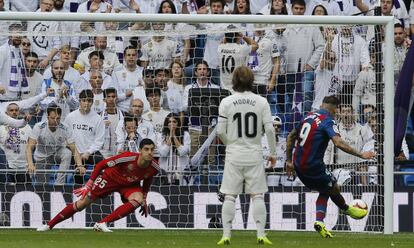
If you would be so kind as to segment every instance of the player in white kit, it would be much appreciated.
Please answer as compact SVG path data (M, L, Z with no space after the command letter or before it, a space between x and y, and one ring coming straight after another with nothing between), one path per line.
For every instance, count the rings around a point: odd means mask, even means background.
M257 242L260 244L273 244L265 235L264 230L266 222L266 209L264 201L264 193L268 190L263 162L263 153L261 141L262 133L266 133L270 149L268 160L273 166L276 162L276 143L270 107L266 99L252 92L254 77L252 70L246 66L240 66L235 69L232 79L234 94L222 100L219 107L219 114L217 132L221 140L226 146L226 154L224 172L222 184L220 190L225 196L222 208L223 232L223 238L216 244L221 245L230 244L231 228L235 213L235 201L238 194L242 193L243 185L245 181L245 193L250 194L252 202L253 217L257 227Z
M258 47L256 42L249 37L245 36L241 33L226 33L225 36L224 43L220 44L218 48L218 54L220 62L220 84L222 88L229 90L233 93L232 84L232 79L233 73L236 67L240 66L247 65L249 58L250 52L256 51ZM240 43L242 39L245 43Z

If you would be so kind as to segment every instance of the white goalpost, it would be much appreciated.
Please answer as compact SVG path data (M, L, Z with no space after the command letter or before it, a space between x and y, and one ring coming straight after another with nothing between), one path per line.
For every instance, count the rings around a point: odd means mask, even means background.
M383 111L377 110L382 119L378 121L382 129L374 134L382 143L378 145L381 158L375 163L381 178L379 186L361 186L364 190L359 190L359 185L351 186L350 191L356 190L361 198L365 189L373 195L371 201L376 203L379 210L375 210L376 218L364 221L369 227L360 227L357 231L381 232L385 234L393 234L394 228L393 224L394 212L393 202L394 186L394 156L393 152L394 114L394 69L393 65L394 41L394 17L372 16L367 17L355 16L318 16L238 15L211 15L129 14L101 13L96 14L76 13L52 13L0 12L0 22L11 21L33 21L88 22L145 23L176 23L201 24L205 23L222 24L236 24L299 25L321 26L325 27L347 25L371 26L380 25L384 27L384 38L382 46L382 58L383 70L376 72L382 74L383 84L376 81L376 85L383 85L383 90L377 88L377 94L382 94L383 103L376 103L383 107ZM172 228L207 228L209 220L220 204L216 195L218 185L202 182L201 178L199 184L189 185L155 185L149 197L155 211L153 216L149 219L141 218L137 212L134 221L140 224L130 224L131 220L123 219L115 222L114 227L121 228L131 227ZM9 223L3 227L22 227L24 215L22 211L22 205L28 205L31 212L41 209L48 209L47 215L41 212L36 214L37 218L46 219L50 218L67 202L72 200L71 192L66 192L66 196L58 195L59 191L68 191L73 185L60 186L32 184L20 187L0 182L0 213L5 212L9 219L13 219L14 226ZM270 188L267 198L269 221L267 226L276 231L284 225L279 220L284 218L284 208L290 208L290 212L287 220L297 219L288 223L300 230L308 230L308 222L314 218L313 214L306 215L305 210L315 210L301 203L308 199L316 199L314 195L300 187L290 187L280 186ZM240 218L236 220L241 229L249 228L251 223L245 224L251 217L248 213L248 201L245 197L236 203L240 206ZM91 33L64 30L56 33L37 33L46 36L98 36L101 32ZM119 195L113 195L109 203L105 200L104 207L93 207L91 211L101 210L107 213L114 209L113 205L122 204ZM77 223L85 228L85 223L95 218L83 213L72 221L67 227L78 227ZM151 31L146 30L141 31L118 30L112 36L137 36L146 32L151 36ZM197 24L190 34L183 33L174 35L194 35L212 34L219 32L226 33L222 30L200 30ZM25 197L32 197L31 191L35 192L34 200L30 202L25 202ZM45 196L50 189L58 191ZM61 172L73 173L73 170L61 170ZM347 200L352 199L353 195L349 193ZM341 227L337 230L354 230ZM0 174L5 173L6 169L0 169ZM200 169L200 179L204 172ZM220 175L220 171L210 170ZM12 205L19 209L13 211ZM222 151L219 146L215 151ZM50 174L50 169L43 171ZM276 214L271 211L282 211ZM334 210L330 206L328 212ZM156 224L150 225L151 220ZM46 206L43 200L48 201ZM283 172L279 172L274 173L278 175ZM189 67L192 74L193 68ZM19 200L24 203L19 205ZM351 222L345 219L345 223ZM336 226L336 221L332 226Z

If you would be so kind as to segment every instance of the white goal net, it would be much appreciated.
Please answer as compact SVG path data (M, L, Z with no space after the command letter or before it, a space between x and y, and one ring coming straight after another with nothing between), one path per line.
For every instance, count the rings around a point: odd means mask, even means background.
M277 139L277 163L275 168L266 168L269 192L264 196L268 212L266 228L272 230L312 230L316 212L315 202L318 194L304 187L298 178L288 178L284 169L286 157L286 136L305 114L318 109L324 96L333 95L340 97L341 104L337 117L339 131L343 139L358 150L373 151L379 155L375 161L366 161L347 155L330 145L325 155L325 162L337 178L347 203L354 199L361 199L368 203L369 215L361 220L355 220L341 214L333 202L329 201L326 219L328 229L362 232L384 232L384 138L387 134L384 112L385 67L392 64L385 55L386 46L385 21L378 19L378 25L357 25L347 19L341 24L309 25L309 19L287 19L281 22L269 21L256 17L259 21L240 23L240 19L212 23L198 22L197 16L190 22L175 23L174 16L166 17L165 21L140 22L112 21L117 18L110 14L112 20L104 22L83 21L17 20L0 21L0 25L6 27L1 35L0 81L2 85L0 99L3 111L12 118L21 118L28 113L34 115L28 125L22 128L15 128L5 125L0 126L0 214L0 227L36 227L49 220L76 197L71 192L85 182L97 161L124 151L137 151L137 144L143 138L152 138L157 145L156 155L162 170L153 182L148 198L150 217L144 218L137 212L112 224L117 228L139 227L154 228L217 228L221 226L221 203L218 191L222 178L225 156L225 147L216 136L215 127L220 100L232 93L231 81L232 73L237 66L248 65L255 74L254 91L267 99L271 107ZM115 193L96 203L57 226L61 228L78 228L89 227L123 203L120 195ZM53 104L62 109L60 121L70 129L71 140L83 157L88 173L83 177L76 171L71 151L65 147L67 141L45 131L52 119L47 110ZM80 107L79 93L90 88L94 95L92 110L103 124L100 129L93 120L65 119ZM249 196L242 194L237 199L234 229L254 229ZM171 131L171 122L176 123L177 145L168 141ZM263 140L264 158L268 155L269 148ZM114 91L116 98L110 97Z

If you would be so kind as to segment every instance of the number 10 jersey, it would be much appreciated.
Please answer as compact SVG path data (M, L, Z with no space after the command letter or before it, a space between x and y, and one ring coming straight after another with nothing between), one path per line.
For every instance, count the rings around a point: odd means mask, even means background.
M238 91L222 100L219 107L218 133L226 145L226 161L229 160L238 165L252 166L263 163L263 150L261 142L261 138L264 132L265 128L269 130L273 130L270 107L266 99L249 91L241 93Z

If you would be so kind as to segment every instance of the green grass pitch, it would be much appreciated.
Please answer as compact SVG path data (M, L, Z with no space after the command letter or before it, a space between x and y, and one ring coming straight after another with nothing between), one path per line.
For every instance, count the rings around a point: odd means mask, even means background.
M215 244L221 236L221 231L173 230L116 230L112 233L98 233L91 230L66 230L58 229L43 233L39 233L33 230L27 229L0 229L0 248L7 248L79 248L128 248L132 247L167 248L171 247L184 248L190 248L219 247ZM316 232L268 232L268 236L273 243L272 247L288 248L292 247L301 248L309 247L314 248L380 248L384 247L395 248L414 248L414 233L401 233L393 235L369 234L341 233L335 233L334 239L322 239ZM241 248L248 247L260 247L256 243L255 232L251 231L233 231L232 243L229 247Z

